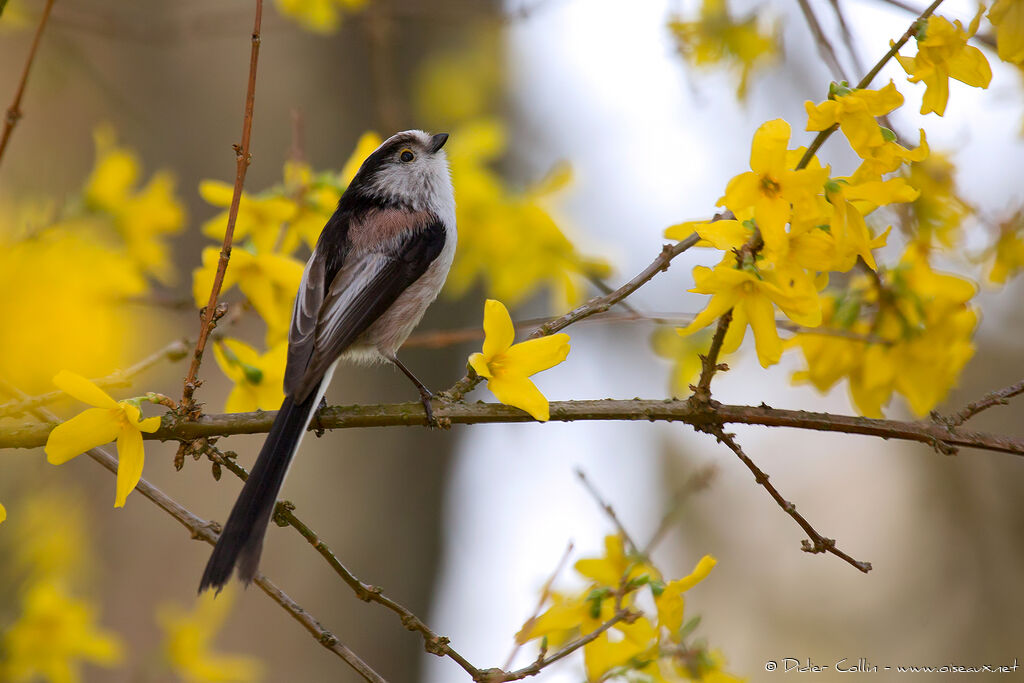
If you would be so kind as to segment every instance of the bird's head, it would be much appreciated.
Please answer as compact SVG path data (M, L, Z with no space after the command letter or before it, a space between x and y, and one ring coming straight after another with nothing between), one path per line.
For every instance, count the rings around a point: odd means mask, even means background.
M411 130L398 133L385 140L363 163L350 185L350 190L388 202L398 203L417 210L429 209L440 200L451 197L452 192L448 162L443 147L449 137L446 132L432 135L420 130Z

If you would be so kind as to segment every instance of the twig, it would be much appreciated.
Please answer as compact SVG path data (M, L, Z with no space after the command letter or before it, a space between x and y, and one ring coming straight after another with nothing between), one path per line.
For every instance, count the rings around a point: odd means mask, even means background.
M93 379L94 383L101 387L129 386L133 377L141 373L165 359L176 361L184 357L188 352L190 345L189 340L176 340L153 354L133 365L123 370L118 370L104 377ZM22 400L11 401L0 406L0 418L22 414L30 410L53 402L65 396L64 392L58 390L35 396L30 396Z
M536 675L548 666L562 659L595 640L602 634L620 622L630 619L634 614L631 610L624 608L619 608L611 618L589 633L566 645L551 655L541 658L527 666L511 672L494 672L491 678L484 679L485 683L501 683L519 680Z
M732 423L805 429L921 442L949 455L960 446L1024 456L1024 440L1006 435L960 430L953 432L935 422L890 420L758 406L729 405L712 402L710 406L694 406L687 400L662 399L551 401L550 412L552 422L623 420L681 422L693 425L712 425ZM187 441L209 437L268 432L277 411L206 415L193 422L174 415L164 415L162 427L152 434L144 433L143 439ZM336 406L320 410L318 427L328 429L426 425L427 421L421 402L395 404ZM516 408L496 403L439 404L434 411L454 424L482 424L534 422L530 415ZM17 425L0 430L0 448L33 448L45 445L49 432L60 422L49 420L38 423Z
M824 60L828 63L834 78L838 81L850 81L844 69L838 58L834 48L829 40L807 0L797 0L817 44L819 52Z
M247 169L251 161L250 148L258 58L261 40L262 0L256 0L255 18L251 39L251 49L248 82L240 145L235 145L236 161L236 175L223 242L208 302L202 313L200 329L190 367L184 383L181 410L193 418L199 414L193 399L194 392L201 382L197 377L207 340L215 323L218 310L217 302L231 254L234 227L236 222Z
M366 602L378 603L399 615L403 625L408 630L420 633L423 638L426 652L442 657L447 656L457 663L476 681L483 673L449 645L449 639L434 632L418 617L408 609L383 594L381 588L364 583L344 566L325 542L304 522L294 514L295 505L289 501L278 501L275 511L274 519L278 524L291 526L317 551L334 571L355 593L358 598ZM207 446L207 453L216 464L223 466L244 481L248 476L248 471L232 459L212 446Z
M884 55L861 80L856 86L856 89L863 89L868 87L878 73L916 32L919 22L928 18L939 6L944 0L934 0L918 17ZM796 171L805 168L822 144L839 128L837 123L819 132L808 147L805 153L796 166Z
M15 96L10 106L7 110L2 135L0 135L0 161L1 161L14 128L22 114L20 107L29 75L45 26L50 15L54 0L47 0L42 13L25 62Z
M765 488L778 505L797 522L800 527L809 535L811 541L802 541L802 550L811 554L826 553L832 553L863 573L868 573L872 568L871 563L856 560L836 547L836 543L834 539L824 537L815 530L802 515L798 513L794 504L784 499L778 491L771 483L767 474L763 471L745 454L733 435L725 432L720 427L706 430L715 436L721 442L726 444L740 459L754 475L756 482Z
M830 0L847 51L857 73L863 73L865 69L856 47L852 32L847 22L839 0Z
M472 341L483 339L485 335L483 329L477 326L445 330L430 330L413 333L406 341L402 348L441 348ZM687 326L696 315L672 312L660 312L652 313L607 311L580 321L580 324L618 324L634 322L647 322L659 325ZM877 336L861 334L845 329L820 326L813 328L798 325L783 317L776 320L777 327L795 333L828 336L875 344L892 345L893 341ZM513 324L515 331L531 330L542 324L552 321L554 317L548 316L520 320Z
M1003 389L987 394L982 398L969 404L956 414L947 419L936 418L941 422L952 428L958 427L977 414L996 405L1004 405L1008 403L1008 399L1024 393L1024 379Z
M262 573L258 573L254 581L267 595L284 609L310 633L320 644L340 657L366 680L372 683L388 683L378 674L340 641L334 634L327 630L306 610L295 602ZM215 546L219 534L214 523L200 518L142 477L134 489L173 517L190 531L192 538L204 541ZM116 476L118 469L118 459L100 446L86 451L86 454ZM56 420L57 416L46 408L38 407L30 410L36 417L43 420ZM5 381L0 380L7 391L25 400L27 395Z
M685 239L672 245L664 245L661 251L651 264L628 282L611 293L593 298L584 304L561 316L541 325L530 334L532 339L557 333L572 324L596 314L604 312L630 295L649 281L659 273L667 270L675 257L692 247L700 240L699 236L695 233ZM480 383L481 379L471 369L470 372L449 389L440 395L446 402L456 402Z
M552 586L567 562L574 548L574 544L570 541L567 546L555 568L548 577L542 587L539 598L531 615L523 624L529 624L535 621L540 615L544 605L550 595ZM516 642L507 658L503 669L507 671L511 668L516 655L521 647L520 643Z
M728 370L728 365L718 363L718 359L724 339L732 320L733 312L731 308L719 318L707 355L700 354L702 369L701 374L691 399L698 403L706 405L711 399L710 385L714 375L719 370Z
M604 513L608 516L630 550L635 553L639 551L639 548L632 539L619 519L614 509L611 504L605 501L595 487L589 480L584 472L581 468L576 468L574 472L595 501Z
M715 465L710 464L699 469L687 479L681 487L673 494L672 499L655 532L640 553L647 557L661 541L670 528L673 519L689 496L709 487L718 470Z

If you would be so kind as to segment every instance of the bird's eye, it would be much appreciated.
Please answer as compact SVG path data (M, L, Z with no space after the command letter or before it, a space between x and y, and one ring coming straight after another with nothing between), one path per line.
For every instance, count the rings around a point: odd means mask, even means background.
M415 157L414 153L408 149L402 149L400 156L400 160L407 163L413 161Z

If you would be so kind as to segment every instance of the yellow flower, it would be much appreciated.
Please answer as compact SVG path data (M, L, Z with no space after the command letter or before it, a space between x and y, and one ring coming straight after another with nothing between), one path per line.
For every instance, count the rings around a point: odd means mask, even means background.
M668 582L660 592L655 595L659 626L667 628L671 639L679 642L679 632L683 625L685 603L683 594L706 578L717 563L716 559L709 555L704 555L688 576Z
M989 21L996 27L996 36L998 55L1002 60L1018 64L1024 63L1024 0L996 0L989 11L988 16Z
M507 405L518 407L540 421L546 421L550 418L548 401L527 377L552 367L564 361L569 352L569 335L562 333L530 340L513 345L515 331L508 311L500 301L487 299L485 306L483 327L486 335L481 353L474 353L469 358L469 363L480 376L488 379L488 387L498 400Z
M788 160L787 147L791 130L789 124L780 118L762 125L754 135L750 161L751 171L736 176L728 184L724 196L717 201L719 206L725 206L740 218L750 210L764 240L766 250L784 255L788 247L786 227L793 213L814 202L828 176L828 169L808 168L794 171Z
M143 432L152 433L160 427L160 417L142 419L138 406L126 401L117 402L91 381L72 372L62 370L52 379L55 385L70 396L95 407L87 410L54 428L47 439L45 450L50 464L60 465L89 449L117 439L118 462L115 507L123 507L126 499L141 478L144 463Z
M304 28L312 32L323 34L329 34L335 32L340 25L342 11L357 11L366 5L367 0L276 0L276 6L282 15L295 21Z
M383 141L380 135L373 131L367 131L360 136L352 153L341 170L339 178L342 185L347 186L355 176L364 160L378 147L382 144Z
M264 197L254 197L243 191L240 201L232 240L237 244L241 244L247 239L251 239L256 250L261 253L270 253L274 251L282 232L282 226L295 212L295 205L291 199L274 194ZM209 204L225 208L225 210L203 223L202 232L209 237L222 241L226 229L230 205L233 194L233 185L216 180L202 180L199 185L200 196Z
M855 265L858 255L873 270L877 269L872 250L885 245L888 229L878 241L873 239L862 214L847 197L842 183L834 182L827 187L826 196L834 208L829 230L835 241L835 259L828 269L843 272L850 270ZM885 201L882 197L875 198Z
M457 200L456 209L459 228L459 242L455 261L446 283L447 292L455 297L464 294L480 277L484 280L488 295L514 305L546 285L552 292L552 309L559 310L577 304L583 295L582 283L590 276L605 277L611 271L606 261L582 255L546 207L549 197L563 189L572 180L567 165L558 165L547 177L525 191L513 192L506 187L501 178L488 164L504 150L506 139L504 126L496 120L479 119L459 127L453 134L448 150Z
M0 504L0 522L2 522L6 519L7 515L6 510L2 504Z
M993 248L994 260L988 278L993 283L1002 285L1006 283L1009 277L1024 269L1024 210L1020 210L1000 226L1000 235Z
M725 0L703 0L698 21L684 21L678 17L672 19L668 25L677 42L681 55L697 67L723 63L741 72L737 90L737 97L742 100L747 94L749 78L755 66L762 62L768 62L781 51L778 27L773 25L767 33L759 29L758 12L753 12L745 19L737 20L732 17Z
M283 380L287 357L287 342L282 342L262 355L249 345L237 339L226 339L215 344L214 349L216 360L221 369L235 384L226 402L225 411L229 413L244 412L259 410L276 410L284 399Z
M113 129L105 125L94 132L97 157L96 164L84 188L83 197L88 208L110 215L124 243L128 254L143 272L151 274L163 283L170 283L174 274L170 252L164 236L178 233L183 229L185 216L182 204L174 195L174 180L170 173L163 171L156 173L144 188L134 189L140 174L139 164L134 152L116 145Z
M684 397L690 394L689 386L697 379L703 367L699 355L707 353L711 339L710 332L699 333L681 338L672 327L660 326L651 336L651 344L656 355L672 361L673 365L669 380L670 395L674 397Z
M607 630L584 647L584 663L588 681L596 683L605 680L604 675L614 668L627 664L634 658L647 658L656 654L658 643L658 631L647 618L641 617L632 623L619 622L614 629L618 635L618 640L612 641Z
M723 350L729 352L739 347L748 324L753 331L759 360L764 368L779 361L783 346L776 329L773 302L795 323L814 328L821 322L821 310L816 290L805 278L792 277L793 287L780 286L778 276L772 272L761 274L746 268L740 270L724 262L713 270L701 265L693 269L695 287L689 291L713 295L708 304L687 327L679 330L680 334L686 335L708 326L728 311L733 309L733 319L723 345Z
M222 627L234 601L234 592L229 590L217 600L211 591L199 596L193 609L189 612L174 604L164 604L158 610L158 620L164 632L164 656L176 674L187 683L247 683L260 679L261 667L259 661L252 657L222 655L211 651L213 641Z
M918 51L916 57L903 57L897 54L896 58L909 76L909 82L925 82L926 88L920 114L934 112L943 116L948 100L949 92L948 79L953 78L973 87L987 88L991 80L991 69L983 53L977 48L967 44L968 39L976 33L984 6L979 4L979 10L966 31L959 20L952 23L942 17L934 15L929 17L923 36L917 35Z
M123 659L123 644L115 634L96 625L96 608L84 600L71 597L58 581L42 581L31 585L22 598L22 612L15 622L8 627L0 637L0 648L6 655L0 663L0 680L22 683L43 679L55 683L77 683L82 680L79 666L84 662L111 668Z
M303 273L304 264L293 257L271 253L253 253L243 248L236 248L232 252L230 261L223 280L222 293L237 285L267 325L267 344L273 346L286 338L291 316L294 299ZM203 250L203 267L193 270L193 295L197 306L202 307L207 305L220 254L220 247L208 247Z
M950 248L955 241L964 218L971 213L971 208L958 194L954 179L955 167L947 154L933 153L927 159L911 164L906 175L908 183L921 192L909 209L916 228L914 235L915 241L927 248L937 242Z
M838 86L833 85L833 97L817 105L809 101L804 103L808 116L807 131L822 131L838 123L854 151L863 158L872 156L872 150L882 146L886 141L881 128L874 117L886 115L903 104L903 97L896 89L892 81L880 90L852 89L844 85Z
M604 540L605 552L604 556L599 558L587 558L577 561L574 566L575 570L582 575L590 579L597 586L612 588L617 588L621 584L645 575L659 576L654 568L650 566L646 558L629 555L625 552L623 536L619 534L606 536Z

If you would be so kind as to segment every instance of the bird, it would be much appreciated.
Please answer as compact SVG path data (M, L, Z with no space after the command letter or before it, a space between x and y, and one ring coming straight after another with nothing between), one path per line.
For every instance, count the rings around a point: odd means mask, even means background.
M247 585L256 577L266 531L291 461L321 402L339 361L391 362L417 386L429 423L434 424L430 390L398 359L397 352L441 290L454 257L457 238L454 193L444 146L449 134L409 130L393 134L364 160L322 231L300 281L290 324L284 386L285 397L254 465L230 513L203 573L198 593L212 588L219 593L237 568L238 578Z

